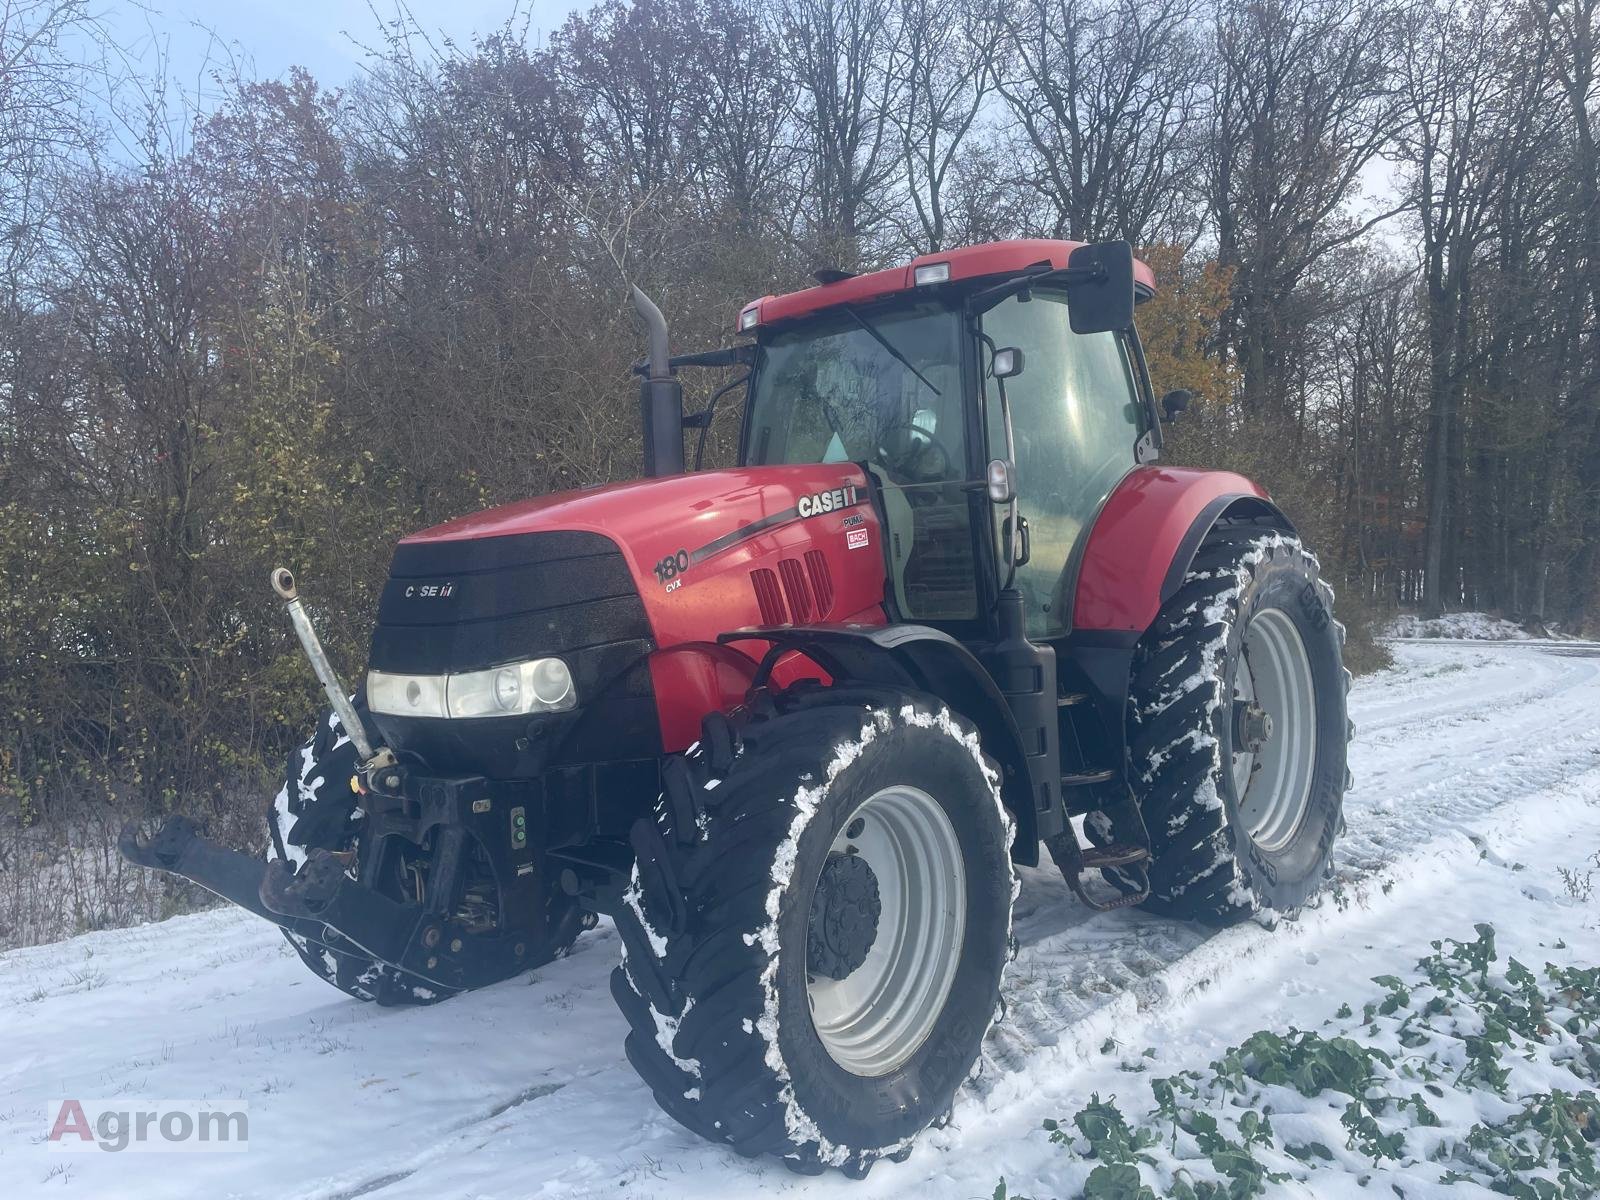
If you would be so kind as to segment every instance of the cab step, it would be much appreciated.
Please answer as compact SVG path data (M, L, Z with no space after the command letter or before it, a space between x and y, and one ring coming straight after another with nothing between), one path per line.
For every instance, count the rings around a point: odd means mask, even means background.
M1067 774L1062 777L1062 787L1067 788L1088 786L1110 782L1117 777L1117 772L1113 768L1095 771Z
M1104 819L1095 825L1085 824L1084 837L1090 844L1080 841L1077 824L1070 822L1062 832L1044 840L1072 893L1088 907L1101 912L1138 904L1148 898L1152 853L1147 829L1133 794L1125 788L1117 794L1092 793L1097 802L1093 807ZM1109 899L1089 894L1082 876L1090 870L1108 872L1106 878L1120 894ZM1101 770L1063 776L1063 788L1111 782L1119 773L1113 770Z
M1082 864L1085 869L1095 869L1125 866L1149 861L1151 857L1150 850L1146 847L1124 843L1081 849Z

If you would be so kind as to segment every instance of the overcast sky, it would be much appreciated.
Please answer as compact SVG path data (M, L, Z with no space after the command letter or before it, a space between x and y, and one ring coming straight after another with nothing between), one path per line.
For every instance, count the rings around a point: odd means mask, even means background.
M536 44L578 7L588 7L595 0L413 0L404 8L392 0L188 0L106 0L101 19L124 57L151 73L164 59L170 84L191 106L198 97L202 108L208 107L215 93L207 74L234 58L246 76L275 79L295 65L306 67L323 86L338 87L361 70L366 46L376 45L383 25L407 12L426 34L469 44L473 36L497 30L511 17ZM1396 191L1391 166L1380 160L1369 164L1360 180L1365 196L1351 204L1352 211L1365 216L1389 206ZM1393 247L1396 236L1406 240L1396 221L1388 221L1378 231Z
M232 53L254 68L245 72L263 78L278 77L295 65L305 66L321 83L336 87L358 72L364 55L360 43L375 44L381 23L394 20L402 11L393 0L235 0L232 4L221 0L108 0L101 12L108 30L126 55L150 69L164 52L172 81L192 94L208 63ZM466 43L476 34L498 29L508 17L529 18L530 39L539 41L578 6L574 0L413 0L407 8L422 30Z

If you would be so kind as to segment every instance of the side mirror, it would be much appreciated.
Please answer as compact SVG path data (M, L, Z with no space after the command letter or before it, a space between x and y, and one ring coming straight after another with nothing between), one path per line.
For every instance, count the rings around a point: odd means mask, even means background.
M1163 413L1163 419L1168 422L1175 421L1178 413L1187 411L1193 396L1189 390L1180 388L1169 391L1162 398L1160 403Z
M1022 349L1014 347L1005 347L994 350L992 362L992 374L997 379L1009 379L1021 374L1025 365L1025 359Z
M1094 271L1100 277L1075 284L1067 293L1070 327L1076 335L1120 331L1133 324L1135 299L1132 246L1126 240L1079 246L1068 258L1068 269Z
M986 469L987 495L994 504L1008 504L1015 498L1014 474L1012 464L1006 459L997 458L989 462Z

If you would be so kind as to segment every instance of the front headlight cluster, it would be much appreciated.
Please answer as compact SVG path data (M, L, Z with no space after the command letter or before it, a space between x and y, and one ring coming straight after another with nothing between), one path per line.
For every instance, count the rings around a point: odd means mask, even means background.
M491 717L571 710L576 704L575 686L568 666L559 658L542 658L478 671L446 675L409 675L370 670L367 677L367 700L370 711L388 715L445 718Z

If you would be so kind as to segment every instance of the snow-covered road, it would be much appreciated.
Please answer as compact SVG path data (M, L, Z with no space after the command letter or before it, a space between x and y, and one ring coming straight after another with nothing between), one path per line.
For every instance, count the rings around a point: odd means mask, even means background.
M622 1056L623 1025L606 988L618 945L608 926L584 938L570 959L430 1010L383 1010L351 1001L309 976L270 926L231 910L0 954L0 1190L4 1195L350 1197L532 1196L741 1197L764 1191L870 1196L984 1197L1003 1173L1015 1191L1068 1196L1083 1176L1038 1130L1041 1118L1065 1115L1091 1094L1132 1087L1117 1049L1155 1047L1154 1070L1199 1066L1261 1026L1316 1026L1343 1001L1358 1006L1381 992L1370 976L1409 968L1437 936L1470 936L1474 921L1494 921L1505 951L1528 961L1600 962L1600 903L1565 896L1556 868L1578 868L1600 845L1600 644L1398 643L1396 669L1358 683L1351 700L1358 731L1337 889L1314 910L1272 931L1253 924L1219 934L1131 911L1095 916L1077 906L1054 870L1026 871L1018 911L1019 957L1006 982L1009 1019L990 1034L983 1076L963 1094L950 1127L927 1134L905 1164L880 1164L863 1184L831 1174L806 1180L771 1162L750 1163L695 1139L660 1113ZM46 1104L61 1098L249 1101L250 1150L232 1155L47 1154Z

